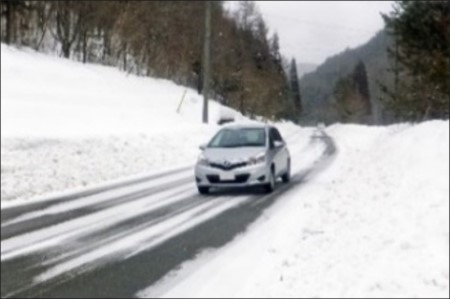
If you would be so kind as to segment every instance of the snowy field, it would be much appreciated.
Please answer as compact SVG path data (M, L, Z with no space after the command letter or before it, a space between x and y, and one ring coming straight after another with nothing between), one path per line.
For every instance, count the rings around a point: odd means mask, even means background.
M15 199L23 201L52 194L57 195L63 190L84 188L130 176L142 175L184 164L193 165L199 153L198 146L208 140L220 128L215 124L219 118L232 116L238 120L245 120L238 112L210 101L210 125L202 125L201 120L202 97L192 90L165 80L138 77L121 72L114 68L95 65L86 65L68 60L41 54L28 50L20 50L1 44L1 197L2 203ZM286 135L297 129L292 124L280 125ZM187 91L178 113L179 104L185 91Z
M205 250L195 260L187 262L154 285L140 291L136 296L177 297L449 297L449 121L431 121L420 124L403 124L384 127L373 127L337 124L324 129L337 145L337 153L329 163L318 169L281 197L248 229L223 248ZM179 114L177 108L185 88L166 81L127 75L113 68L83 64L1 45L1 193L2 207L83 188L87 188L184 165L193 165L199 152L198 145L208 140L219 127L215 123L221 115L232 115L239 120L246 121L239 113L210 101L211 124L201 125L201 97L192 90L188 90ZM287 139L293 156L293 171L301 171L313 166L318 151L307 142L315 130L284 123L277 125Z

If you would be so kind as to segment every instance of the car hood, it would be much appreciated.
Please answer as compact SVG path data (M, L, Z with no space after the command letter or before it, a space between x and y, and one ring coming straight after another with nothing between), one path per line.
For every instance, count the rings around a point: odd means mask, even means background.
M206 158L211 162L215 162L220 163L227 161L231 163L246 162L250 158L266 151L264 147L238 147L236 148L206 148L203 153Z

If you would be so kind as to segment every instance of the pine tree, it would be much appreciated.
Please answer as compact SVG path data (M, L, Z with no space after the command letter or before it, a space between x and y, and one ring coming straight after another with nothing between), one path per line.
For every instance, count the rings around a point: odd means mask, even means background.
M275 64L281 65L282 61L282 58L280 52L279 41L279 37L277 33L275 32L272 37L270 41L270 53L273 60Z
M292 100L294 104L295 110L295 117L297 120L300 116L302 112L302 106L300 88L299 84L299 80L297 70L296 60L293 58L291 61L289 75L290 88L292 95Z
M365 64L360 60L355 67L353 75L354 79L359 91L364 98L369 99L370 99L369 89L368 85L366 69Z
M353 74L353 80L358 91L360 95L361 95L365 105L365 111L364 113L368 116L370 116L372 111L371 106L370 96L368 82L366 69L365 64L361 61L359 61L355 67Z
M340 121L345 123L349 122L356 123L368 123L371 115L371 107L370 98L367 80L367 76L364 63L359 61L351 74L338 80L334 89L334 96L336 101L335 105L340 117Z
M388 32L395 39L395 50L390 49L391 58L397 66L394 71L397 79L394 92L384 87L387 97L385 101L389 108L395 112L397 116L405 120L418 120L432 118L449 118L449 99L448 95L449 89L449 13L450 5L448 1L397 1L393 12L388 15L383 15ZM403 72L398 71L403 68Z

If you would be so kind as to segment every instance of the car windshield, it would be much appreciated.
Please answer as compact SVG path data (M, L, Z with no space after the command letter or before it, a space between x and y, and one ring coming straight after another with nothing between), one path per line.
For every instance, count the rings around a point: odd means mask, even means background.
M224 129L218 132L208 145L208 147L217 148L244 147L261 147L265 146L266 142L266 134L264 128L242 128L238 129Z

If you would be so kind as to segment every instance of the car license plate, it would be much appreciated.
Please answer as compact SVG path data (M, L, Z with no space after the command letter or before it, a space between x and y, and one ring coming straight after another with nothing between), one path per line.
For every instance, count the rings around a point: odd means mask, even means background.
M224 172L220 174L220 180L222 181L226 181L235 180L235 174L231 172L230 173L228 172Z

